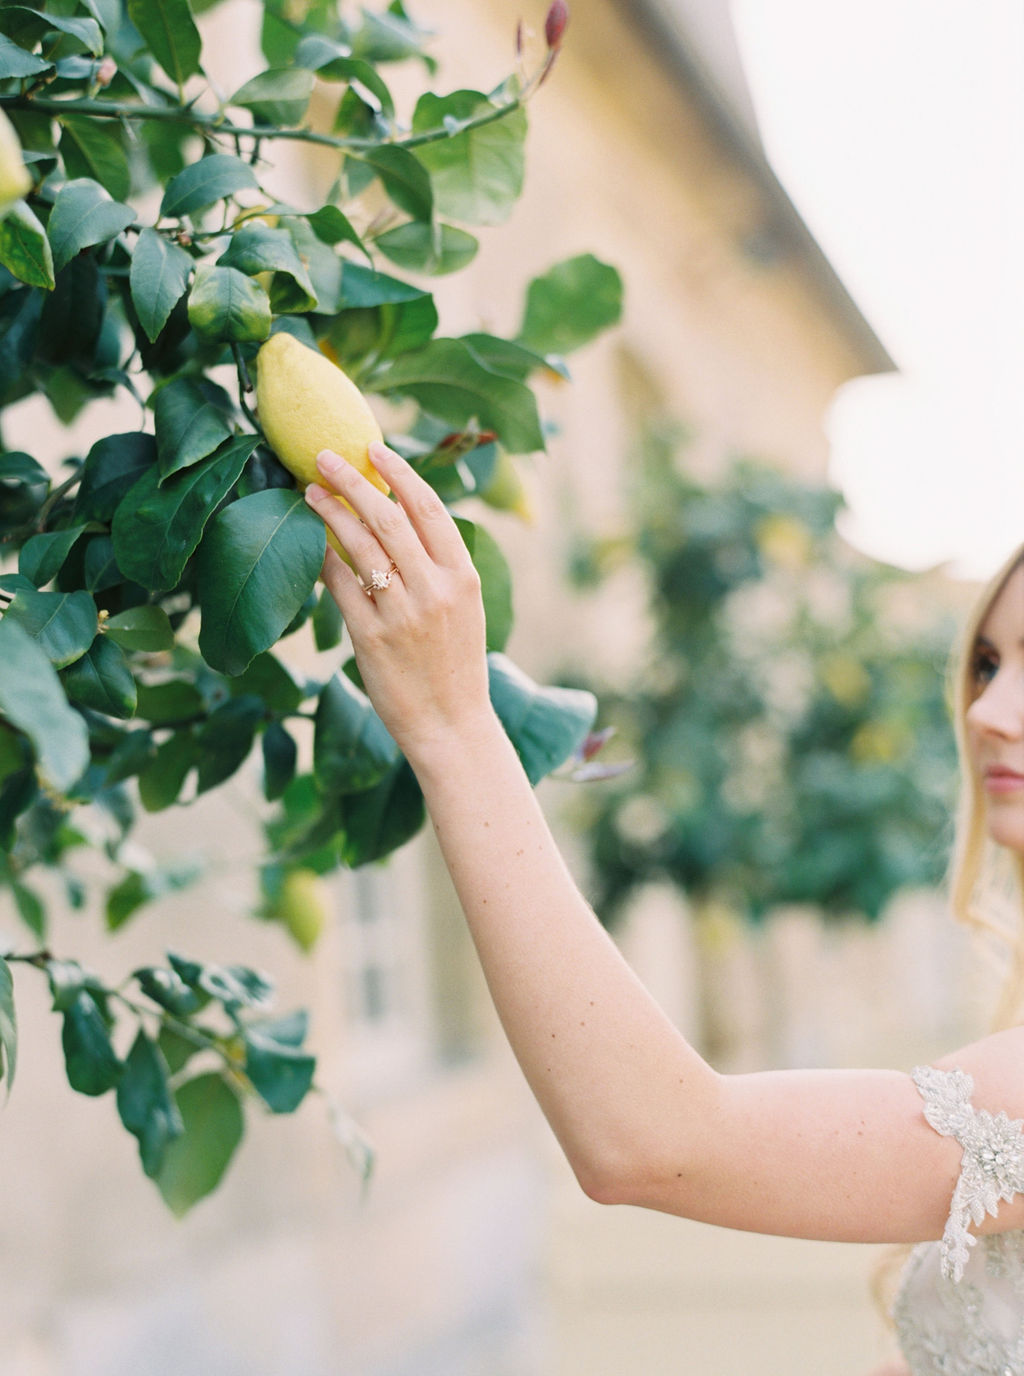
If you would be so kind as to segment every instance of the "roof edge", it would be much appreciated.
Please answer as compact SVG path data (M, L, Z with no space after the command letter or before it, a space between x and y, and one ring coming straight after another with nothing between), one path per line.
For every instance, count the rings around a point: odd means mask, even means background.
M672 77L686 87L715 136L755 182L772 211L775 227L793 243L806 262L813 280L823 296L842 316L846 331L867 364L865 373L890 373L900 369L850 293L770 165L757 135L745 127L730 107L712 73L693 46L686 41L684 22L669 19L655 0L611 0Z

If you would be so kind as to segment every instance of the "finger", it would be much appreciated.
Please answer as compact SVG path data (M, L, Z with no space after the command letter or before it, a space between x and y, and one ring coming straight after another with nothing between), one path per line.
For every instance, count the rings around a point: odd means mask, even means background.
M317 466L332 490L351 508L355 515L376 538L385 554L411 577L426 573L429 562L429 556L401 505L389 499L350 464L331 451L325 449L317 457ZM351 527L346 527L344 506L338 502L325 502L316 508L341 541L345 543L344 531L351 532Z
M364 576L373 569L387 565L389 558L374 534L337 495L315 482L307 486L304 496L309 506L319 514L355 569Z
M368 455L375 468L391 488L425 549L435 562L445 567L459 568L469 557L465 544L451 515L434 489L397 453L382 443L374 442L369 446Z
M373 596L369 598L356 573L332 548L328 546L321 572L321 579L337 604L343 620L353 638L357 640L378 613Z

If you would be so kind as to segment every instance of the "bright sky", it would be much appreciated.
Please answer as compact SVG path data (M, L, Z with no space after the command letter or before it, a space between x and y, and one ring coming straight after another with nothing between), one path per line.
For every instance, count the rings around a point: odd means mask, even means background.
M953 560L955 573L987 575L1024 536L1024 5L1018 0L731 0L733 17L769 160L800 212L900 369L899 375L855 380L839 391L829 421L834 478L852 509L845 533L872 554L915 569Z

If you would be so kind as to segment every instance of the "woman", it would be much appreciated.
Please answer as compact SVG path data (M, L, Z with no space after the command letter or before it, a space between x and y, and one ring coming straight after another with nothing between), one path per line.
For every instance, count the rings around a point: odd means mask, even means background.
M906 1362L892 1371L1003 1376L1024 1371L1024 1139L1015 1119L1024 1118L1024 1026L994 1034L910 1075L894 1071L791 1071L719 1076L690 1046L640 985L574 886L515 754L489 704L483 614L477 577L455 526L438 497L396 454L375 444L370 457L398 500L390 501L338 457L326 451L317 461L325 486L309 486L306 497L348 551L353 568L328 550L323 576L349 628L363 681L376 709L416 773L505 1031L584 1191L596 1201L639 1205L733 1228L807 1238L917 1244L895 1312ZM972 633L963 696L964 744L977 817L991 842L1024 860L1024 548L994 583ZM966 871L976 873L982 834L970 822Z

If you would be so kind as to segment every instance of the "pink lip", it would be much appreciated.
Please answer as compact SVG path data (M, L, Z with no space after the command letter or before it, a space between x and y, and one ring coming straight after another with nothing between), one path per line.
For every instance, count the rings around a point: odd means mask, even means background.
M987 791L991 793L1002 794L1024 789L1024 774L1004 766L991 766L984 771L984 785Z

